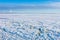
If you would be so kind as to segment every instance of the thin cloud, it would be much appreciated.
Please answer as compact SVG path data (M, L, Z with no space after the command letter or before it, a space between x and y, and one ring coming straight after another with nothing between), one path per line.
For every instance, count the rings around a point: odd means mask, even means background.
M52 8L56 9L60 9L60 2L49 2L51 3L39 4L15 4L17 5L13 4L5 4L7 5L3 4L1 5L0 3L0 9L50 9L48 8L54 9Z
M55 2L47 4L43 5L46 6L53 8L59 8L60 10L60 2Z

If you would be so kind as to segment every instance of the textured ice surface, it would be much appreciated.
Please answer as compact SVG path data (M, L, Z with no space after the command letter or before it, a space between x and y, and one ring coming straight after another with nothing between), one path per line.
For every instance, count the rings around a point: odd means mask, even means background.
M0 14L0 40L60 40L60 16L55 14L41 14L37 15L29 14L15 14L17 15L13 14Z

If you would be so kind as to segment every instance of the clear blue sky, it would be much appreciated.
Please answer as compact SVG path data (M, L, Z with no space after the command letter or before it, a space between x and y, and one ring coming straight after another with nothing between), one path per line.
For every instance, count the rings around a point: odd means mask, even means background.
M50 12L48 11L52 12L56 12L60 11L60 0L0 0L0 7L2 3L3 4L5 5L6 4L10 4L10 2L12 6L12 3L15 4L13 3L18 4L24 4L24 5L28 4L28 5L32 4L36 6L37 6L36 4L39 4L41 5L38 5L39 7L40 8L43 10L41 11L42 13L44 9L45 10L44 13L45 11L48 12L46 11ZM5 8L4 6L5 10L7 7ZM1 6L0 8L2 8ZM25 8L24 6L23 8ZM26 8L27 8L27 7L26 6ZM54 11L53 10L54 8Z
M0 3L41 3L52 2L60 2L60 0L0 0Z

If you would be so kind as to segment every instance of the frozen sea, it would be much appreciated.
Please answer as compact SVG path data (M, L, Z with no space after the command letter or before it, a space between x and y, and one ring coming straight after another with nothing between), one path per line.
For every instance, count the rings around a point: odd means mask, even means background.
M0 40L60 40L60 14L58 13L47 13L49 12L45 13L44 12L42 13L39 11L31 11L27 10L23 11L25 10L19 11L13 11L9 10L8 12L6 11L0 11Z

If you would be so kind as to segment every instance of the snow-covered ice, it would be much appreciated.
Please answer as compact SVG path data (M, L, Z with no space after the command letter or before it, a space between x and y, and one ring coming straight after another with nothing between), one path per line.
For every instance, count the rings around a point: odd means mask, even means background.
M60 40L60 14L0 14L0 40Z

